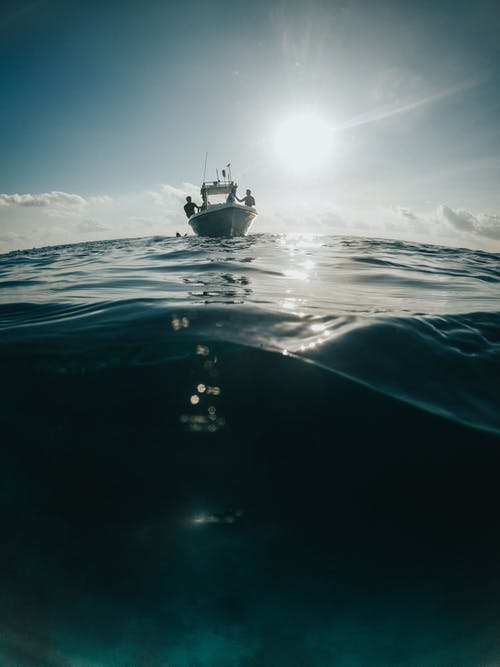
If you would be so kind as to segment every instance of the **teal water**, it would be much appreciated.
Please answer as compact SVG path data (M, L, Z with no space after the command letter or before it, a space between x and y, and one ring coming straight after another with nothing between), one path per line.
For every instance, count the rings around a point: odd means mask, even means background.
M0 257L0 358L2 365L1 444L0 664L11 665L225 667L474 666L496 664L500 658L498 615L500 596L499 558L500 364L499 256L482 252L388 241L338 237L256 235L242 239L152 238L100 242L9 253Z

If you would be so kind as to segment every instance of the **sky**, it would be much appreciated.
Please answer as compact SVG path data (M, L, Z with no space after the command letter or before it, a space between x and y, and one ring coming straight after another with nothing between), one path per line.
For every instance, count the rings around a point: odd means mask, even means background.
M0 21L0 74L2 89L0 112L0 252L21 248L108 238L166 235L189 231L182 208L186 195L198 196L207 152L207 179L230 162L241 191L251 187L259 213L254 232L350 234L396 238L500 251L500 10L496 1L370 2L361 0L217 2L85 2L78 0L6 0Z

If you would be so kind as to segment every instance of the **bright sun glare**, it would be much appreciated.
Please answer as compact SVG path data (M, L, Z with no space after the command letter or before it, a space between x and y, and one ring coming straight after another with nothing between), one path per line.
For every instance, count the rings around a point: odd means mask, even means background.
M309 173L321 169L331 157L333 146L333 129L322 117L314 113L303 113L292 116L282 123L277 129L274 136L274 151L277 158L291 171L297 173Z

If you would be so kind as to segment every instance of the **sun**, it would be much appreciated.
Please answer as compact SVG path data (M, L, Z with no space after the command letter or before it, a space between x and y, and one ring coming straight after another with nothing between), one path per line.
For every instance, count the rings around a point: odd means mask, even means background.
M310 173L320 170L331 158L333 151L333 129L323 117L313 112L305 112L291 116L279 125L274 133L273 146L276 158L285 165L288 170L295 173Z

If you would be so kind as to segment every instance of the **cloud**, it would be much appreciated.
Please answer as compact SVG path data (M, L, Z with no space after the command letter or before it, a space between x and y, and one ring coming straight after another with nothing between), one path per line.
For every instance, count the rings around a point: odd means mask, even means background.
M79 195L56 191L39 194L0 194L0 206L38 207L73 208L75 207L80 208L84 206L88 203L86 199Z
M479 222L478 233L482 236L496 240L500 240L500 215L483 214L479 217L478 224Z
M464 245L489 251L497 251L500 238L500 215L483 213L477 214L461 209L453 209L446 205L441 205L431 210L422 211L398 204L386 204L368 208L345 205L337 207L324 202L320 210L311 202L302 204L298 202L291 206L272 208L268 205L256 223L255 232L283 233L350 234L372 237L392 238L410 241L451 245Z
M22 248L70 243L105 238L121 238L151 235L175 235L176 231L189 232L183 210L186 195L192 195L196 202L199 198L199 187L190 183L183 183L177 186L163 184L155 189L138 191L112 198L108 196L86 196L56 191L37 194L0 194L0 218L1 222L0 253ZM296 197L285 201L263 200L259 217L253 231L257 233L290 233L349 234L452 245L464 245L497 252L500 241L500 216L495 213L477 213L461 208L453 208L445 204L426 210L415 209L407 205L388 201L383 204L367 206L350 201L341 202L325 199L319 203L313 198ZM48 220L57 220L57 227Z
M167 184L161 185L160 190L150 193L154 203L169 210L173 209L182 211L182 206L184 205L186 196L199 197L199 186L189 183L183 183L181 189Z
M426 223L422 218L408 208L401 206L392 206L389 210L397 219L403 222L407 223L411 223L414 227L419 227Z
M92 219L87 219L81 221L77 226L78 231L85 232L94 232L107 231L111 228L107 226L96 220Z
M441 205L438 210L438 215L443 219L451 224L452 226L460 231L470 232L474 231L474 226L475 218L470 212L461 209L457 210L454 210L445 205Z
M475 215L469 211L462 209L453 209L445 205L441 205L437 211L437 218L446 222L458 231L473 235L487 238L495 240L500 240L500 215L480 213Z
M405 219L412 221L412 222L419 221L419 219L417 215L410 210L404 207L399 206L394 208L394 210L396 214Z
M109 203L113 201L113 198L107 195L103 195L101 196L93 196L88 198L88 202L94 204Z
M395 233L399 236L412 235L416 238L431 231L431 221L424 216L416 213L407 207L398 205L381 208L382 218L379 223L382 227L381 232L391 233Z
M174 235L177 230L185 231L185 215L183 210L186 194L198 196L199 188L191 184L182 184L177 187L165 184L150 191L144 190L128 192L112 198L107 195L92 196L56 191L41 193L0 194L0 253L19 249L102 239L105 235L109 238L122 238L151 235ZM57 220L57 227L50 222Z
M113 202L112 198L106 195L86 197L77 194L58 191L52 191L39 194L24 193L22 194L0 194L0 209L41 209L50 217L62 218L75 215L90 207L109 204ZM89 231L96 231L95 227Z

